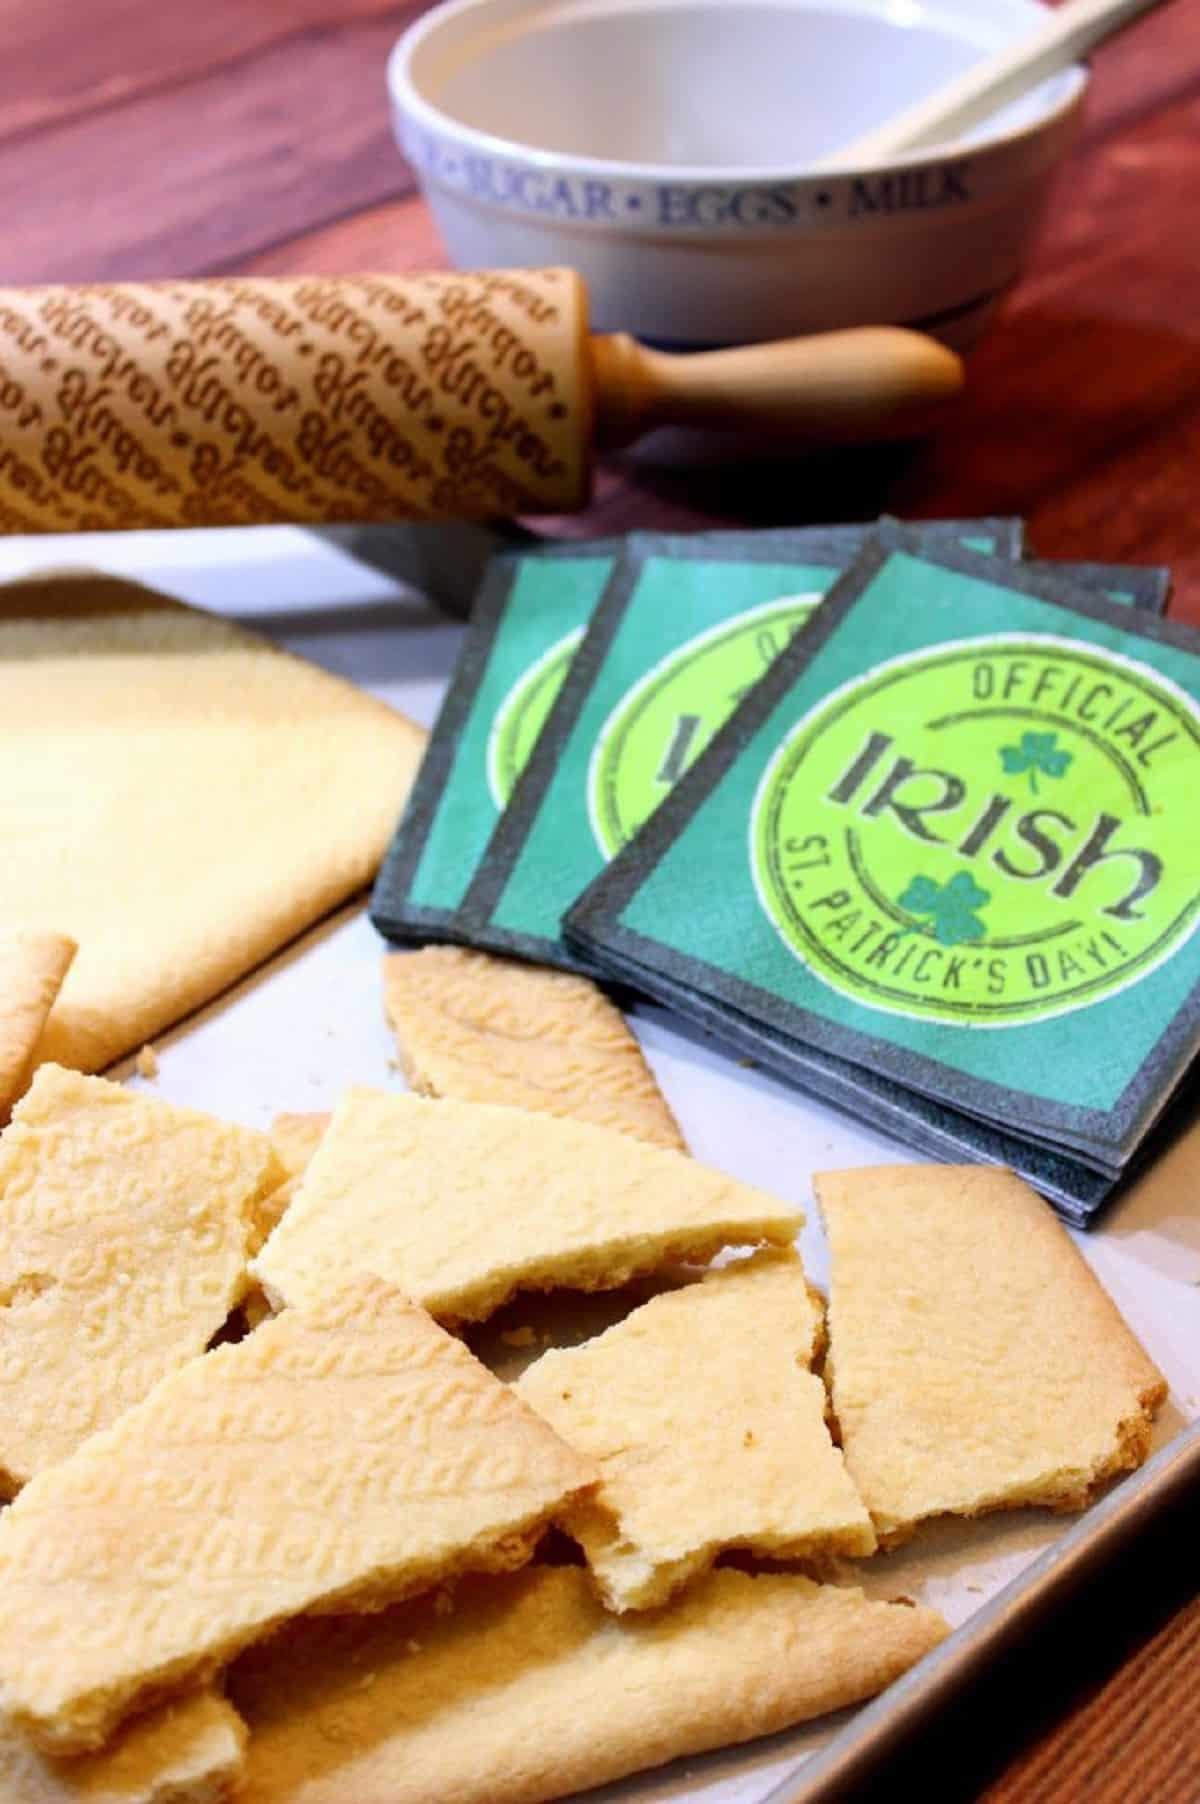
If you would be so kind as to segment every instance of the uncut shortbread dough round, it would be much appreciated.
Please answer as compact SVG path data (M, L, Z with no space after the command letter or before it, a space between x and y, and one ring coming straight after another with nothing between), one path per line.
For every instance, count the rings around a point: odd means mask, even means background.
M88 1072L98 1071L215 995L371 879L400 814L423 750L424 733L384 703L229 622L121 580L80 572L0 586L0 766L6 774L0 812L0 934L52 926L80 945L35 1055Z

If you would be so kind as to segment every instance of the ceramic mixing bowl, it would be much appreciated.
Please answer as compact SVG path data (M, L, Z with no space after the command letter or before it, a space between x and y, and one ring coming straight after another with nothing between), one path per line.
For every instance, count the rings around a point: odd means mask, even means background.
M388 80L398 141L415 168L451 256L461 266L572 264L589 282L593 326L683 347L744 342L869 322L922 326L961 348L973 340L1020 269L1055 171L1072 138L1088 76L1079 66L1052 78L954 148L909 153L878 166L822 175L814 166L824 154L932 91L981 56L1021 36L1043 11L1037 0L449 0L405 32L390 58Z

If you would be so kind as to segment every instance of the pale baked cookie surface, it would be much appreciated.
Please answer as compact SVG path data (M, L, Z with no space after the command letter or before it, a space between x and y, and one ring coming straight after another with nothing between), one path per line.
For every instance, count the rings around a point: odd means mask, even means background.
M242 1767L246 1735L243 1723L231 1706L211 1691L202 1691L135 1717L100 1753L58 1761L39 1753L21 1734L0 1724L0 1796L6 1804L223 1804Z
M200 1353L225 1322L247 1287L247 1262L256 1242L256 1211L260 1200L282 1175L267 1135L49 1064L41 1066L0 1141L0 1495L8 1495L143 1398L160 1379Z
M521 1110L352 1089L344 1094L286 1215L253 1264L254 1273L273 1302L305 1304L355 1272L382 1276L443 1320L482 1320L518 1289L608 1289L675 1259L705 1259L727 1244L791 1243L803 1220L788 1204L669 1150L648 1146L607 1129Z
M274 1117L269 1131L278 1156L289 1177L299 1176L306 1168L329 1125L332 1116L327 1112L282 1112Z
M47 1753L89 1752L141 1701L206 1680L228 1657L290 1615L317 1609L371 1609L468 1569L506 1570L524 1562L546 1519L596 1478L594 1470L426 1314L386 1285L373 1281L350 1286L306 1312L289 1310L236 1345L223 1345L162 1382L143 1403L30 1485L0 1519L0 1708Z
M251 1727L245 1796L255 1804L418 1804L539 1804L678 1757L765 1735L871 1696L889 1684L946 1635L946 1625L932 1610L870 1601L859 1590L818 1585L800 1576L714 1570L663 1611L647 1616L614 1616L603 1610L579 1568L533 1568L509 1578L461 1586L450 1614L410 1605L365 1622L302 1624L244 1658L231 1673L231 1695Z
M0 1128L7 1120L11 1109L25 1087L40 1036L77 948L74 941L59 933L32 930L14 933L0 932Z
M257 1211L260 1244L275 1229L294 1199L302 1176L329 1124L331 1117L329 1113L285 1113L276 1114L271 1124L270 1138L287 1177L263 1199ZM258 1292L255 1311L261 1302L263 1313L269 1312Z
M562 1525L581 1543L603 1600L611 1610L643 1609L659 1605L728 1547L782 1559L871 1554L877 1545L871 1521L826 1427L826 1387L809 1368L821 1322L796 1254L772 1251L717 1269L698 1282L656 1297L577 1350L546 1352L513 1388L567 1440L597 1462L603 1477L598 1490L563 1516Z
M384 703L230 622L112 577L79 573L0 585L0 762L5 785L0 821L0 931L47 924L79 940L80 949L47 1024L39 1055L84 1070L98 1071L207 1000L370 880L389 841L422 754L425 735Z
M850 1472L870 1509L881 1541L899 1539L925 1518L1037 1504L1063 1509L1083 1508L1100 1482L1141 1462L1148 1453L1153 1415L1167 1386L1046 1204L1016 1176L1000 1168L906 1165L817 1174L814 1183L832 1255L829 1321L832 1400Z
M686 1151L679 1128L622 1014L595 984L585 978L457 947L440 946L386 955L383 960L385 1005L409 1083L421 1095L495 1103L596 1123L653 1144Z

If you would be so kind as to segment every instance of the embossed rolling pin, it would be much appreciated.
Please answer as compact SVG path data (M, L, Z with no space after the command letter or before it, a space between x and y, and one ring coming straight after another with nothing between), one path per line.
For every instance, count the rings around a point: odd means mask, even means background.
M568 269L462 274L278 280L228 279L0 291L0 531L19 532L266 523L493 517L572 510L586 503L595 448L623 445L661 424L752 429L766 438L825 443L901 437L923 430L963 381L960 360L934 341L899 329L875 327L679 358L651 352L627 338L588 335L585 285Z

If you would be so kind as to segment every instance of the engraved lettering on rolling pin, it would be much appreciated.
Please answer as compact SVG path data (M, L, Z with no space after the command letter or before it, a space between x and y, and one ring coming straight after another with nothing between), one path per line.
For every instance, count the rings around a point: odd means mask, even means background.
M570 270L275 281L241 279L33 289L0 294L0 529L14 531L463 517L569 510L587 499L591 414L583 284Z

